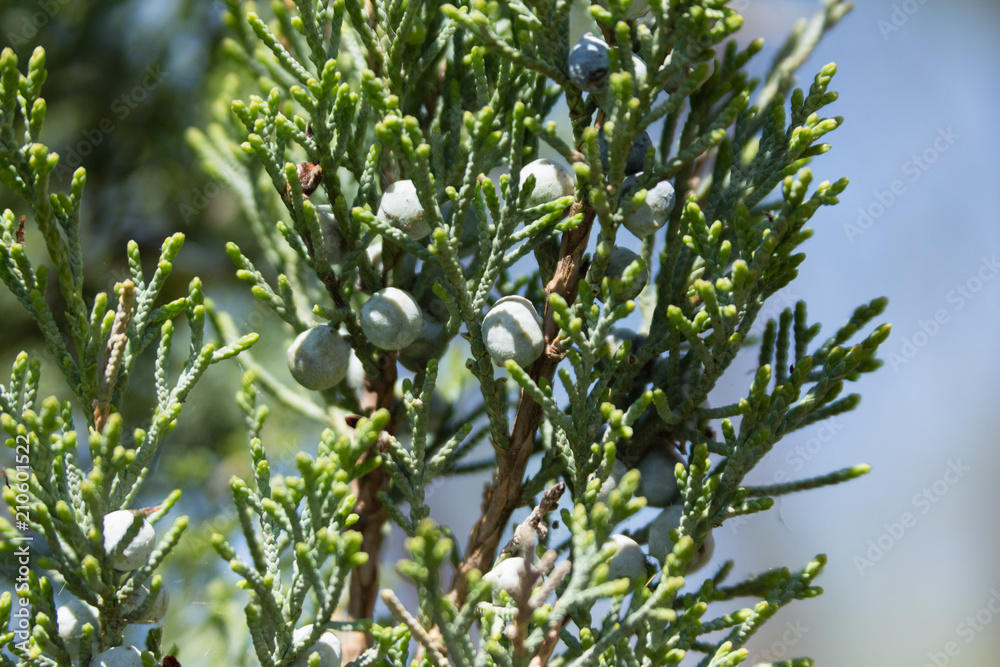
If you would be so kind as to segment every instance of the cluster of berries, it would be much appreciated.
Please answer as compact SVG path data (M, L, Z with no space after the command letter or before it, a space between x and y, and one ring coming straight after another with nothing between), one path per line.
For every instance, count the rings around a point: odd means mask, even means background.
M363 333L373 345L383 350L399 351L399 360L409 368L419 368L426 363L435 340L441 334L442 325L423 313L417 300L407 291L394 287L387 287L373 294L361 308L360 325ZM522 296L507 296L498 300L483 319L484 343L494 362L501 366L509 359L526 368L541 355L544 348L541 320L533 304ZM327 325L319 325L301 333L288 348L287 361L291 374L298 383L310 390L324 390L339 384L348 374L352 354L350 346L335 329ZM431 231L412 181L399 181L386 188L377 216L414 239L425 238ZM527 198L528 206L539 206L574 193L574 179L568 169L546 159L538 159L521 169L521 184L533 176L534 186ZM665 180L645 193L645 198L626 219L625 226L640 238L665 225L674 205L674 189ZM329 206L319 206L318 210L325 250L331 261L344 261L347 256L342 243L342 234ZM606 273L607 278L619 279L634 262L641 261L637 254L625 248L616 247L612 252ZM648 272L644 266L639 279L626 288L625 299L636 298L648 280ZM622 190L628 196L638 187L637 174L630 174ZM641 166L641 159L633 160L630 156L629 167ZM647 135L642 154L650 145Z
M147 636L166 615L170 597L165 587L160 588L155 598L150 603L148 588L140 587L131 595L119 601L118 610L122 617L131 619L124 630L122 644L97 654L90 660L89 667L142 667L142 652L147 645ZM144 518L136 535L124 547L122 543L138 514L128 509L108 513L103 520L104 549L112 567L119 572L134 571L147 564L154 550L156 537L154 527ZM77 660L80 654L86 626L90 625L92 642L96 645L101 629L98 610L82 600L75 599L57 608L56 618L58 633L72 659ZM327 631L294 663L294 667L307 667L309 656L317 652L320 656L319 667L340 667L342 652L341 642L333 632ZM312 626L305 626L294 631L293 640L297 644L312 635ZM140 617L132 618L138 610L143 610Z

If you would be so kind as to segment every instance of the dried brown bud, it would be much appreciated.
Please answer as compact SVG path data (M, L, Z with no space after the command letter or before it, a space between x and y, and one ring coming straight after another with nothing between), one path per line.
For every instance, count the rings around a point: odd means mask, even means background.
M301 189L304 196L310 196L319 186L322 175L322 170L320 166L309 162L303 162L298 164L297 168Z

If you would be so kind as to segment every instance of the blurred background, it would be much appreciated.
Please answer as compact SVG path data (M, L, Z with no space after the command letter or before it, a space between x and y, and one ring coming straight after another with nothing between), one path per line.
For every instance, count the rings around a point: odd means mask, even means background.
M864 397L856 412L791 435L780 443L748 482L815 476L862 461L873 465L871 474L850 484L787 497L774 510L716 531L715 564L734 557L737 576L781 565L799 567L820 552L829 554L822 597L787 607L751 641L749 665L811 655L819 665L993 666L1000 651L1000 516L1000 437L996 374L1000 375L1000 188L990 184L1000 176L992 161L1000 144L995 112L1000 103L1000 7L991 1L874 0L862 3L826 38L800 73L805 86L821 65L834 60L840 67L832 88L842 95L831 111L847 120L829 139L834 148L812 166L819 179L851 177L840 206L819 210L799 278L775 298L769 316L803 298L827 336L862 302L888 295L893 334L883 348L884 368L852 387ZM125 242L134 238L152 263L165 236L181 230L188 238L167 288L182 291L193 274L202 277L208 294L246 328L262 331L257 357L278 367L287 335L276 317L254 308L223 252L225 240L250 243L233 194L205 175L182 137L186 128L206 123L222 67L220 4L179 0L117 2L5 0L0 17L0 45L13 47L24 63L37 43L46 47L50 74L44 93L50 107L44 140L71 166L89 170L84 231L91 292L109 289L122 275ZM166 628L165 637L184 637L179 655L186 666L215 664L229 623L241 623L243 596L225 582L208 583L227 568L208 546L207 535L233 527L228 478L249 473L241 419L232 400L240 370L233 364L209 372L186 406L146 494L152 503L178 484L186 490L179 512L191 515L193 527L175 561L180 564L170 586L175 601ZM758 56L762 67L797 19L817 10L815 1L736 0L747 19L741 39L764 36L771 50ZM482 478L431 489L432 516L464 538L474 518L460 509L477 506ZM19 305L3 290L0 369L22 349L44 351ZM315 446L315 433L273 411L268 448L276 458ZM718 405L745 393L753 358L741 358L712 399ZM129 409L139 422L154 403L137 377ZM45 393L63 393L60 376L44 372ZM19 206L0 191L0 209ZM400 552L401 539L392 536L392 555Z

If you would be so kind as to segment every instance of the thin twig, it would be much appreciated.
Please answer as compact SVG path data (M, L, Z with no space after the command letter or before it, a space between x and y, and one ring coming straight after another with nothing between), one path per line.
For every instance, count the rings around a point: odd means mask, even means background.
M413 637L428 651L434 664L438 667L450 667L449 661L441 651L440 647L420 624L417 619L410 614L392 591L388 589L383 589L380 594L382 599L386 604L395 618L408 627Z
M521 586L514 596L517 607L517 613L513 624L507 628L507 636L513 642L514 654L518 660L522 660L526 654L525 641L529 633L530 624L536 610L541 606L547 596L539 598L531 593L541 581L546 572L552 569L558 554L552 550L547 551L539 561L537 565L532 564L529 554L533 557L534 551L533 545L526 553L524 564L524 574L521 580Z
M560 632L562 628L568 620L568 616L560 623L552 627L548 632L543 642L534 655L529 663L529 667L544 667L548 662L558 643Z
M564 560L553 568L549 574L547 579L535 592L530 602L536 608L540 608L544 602L559 586L569 574L572 569L572 563L568 560ZM558 554L555 550L549 550L546 554L546 558L550 555L553 562Z
M493 561L503 532L513 513L521 504L523 478L534 446L534 440L543 415L541 407L523 390L511 433L509 449L497 451L497 470L492 483L484 492L483 511L471 532L465 558L457 570L452 585L452 596L460 606L464 602L467 592L467 575L472 570L487 571ZM546 294L559 294L568 304L576 300L582 260L596 215L593 206L577 201L570 210L570 216L584 212L584 222L563 235L556 270L546 287ZM546 302L543 330L546 343L544 354L531 367L530 376L537 384L541 378L551 380L563 355L556 344L559 328L555 321L552 307Z
M501 549L501 554L523 554L527 560L528 552L533 552L534 548L538 541L546 538L548 531L548 525L544 522L545 515L557 508L559 500L564 493L566 488L565 482L561 481L547 489L540 503L535 507L527 518L515 529L513 538Z
M101 375L97 398L94 402L94 427L97 432L102 432L110 413L112 396L124 356L125 347L128 341L127 331L135 308L135 285L130 279L121 284L121 293L119 299L118 307L107 344L107 358L103 374Z

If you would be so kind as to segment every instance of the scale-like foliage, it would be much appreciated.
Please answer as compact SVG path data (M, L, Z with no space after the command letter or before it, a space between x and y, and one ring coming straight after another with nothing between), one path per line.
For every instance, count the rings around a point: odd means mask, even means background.
M129 505L191 387L210 364L238 354L246 371L238 400L247 421L254 479L231 481L240 535L215 535L212 543L247 589L246 622L254 657L264 667L300 664L323 642L342 644L344 663L476 667L697 664L707 667L740 664L751 635L783 605L821 593L813 583L826 558L727 584L731 560L699 584L692 575L711 555L713 530L729 520L771 508L775 496L850 480L868 471L864 464L774 487L747 487L742 480L785 434L855 408L858 395L841 396L844 385L875 369L887 324L848 345L887 305L883 298L859 308L835 335L818 345L803 302L765 324L759 343L750 335L766 300L795 279L811 217L845 190L847 179L815 183L809 165L842 119L823 116L836 66L823 66L806 90L795 88L795 72L851 3L826 0L819 15L789 36L763 80L747 74L762 42L736 43L743 19L722 0L601 0L582 15L570 0L449 4L426 0L277 1L265 16L251 4L226 0L232 66L209 126L188 135L207 172L237 192L252 240L226 246L239 280L297 336L319 326L339 344L292 351L290 369L330 365L327 387L307 392L282 370L264 368L247 350L256 338L206 301L197 279L182 300L155 305L183 238L167 239L155 275L145 281L135 245L127 249L132 275L109 295L83 295L78 211L86 174L78 169L69 194L49 194L48 177L59 160L37 141L44 116L44 54L38 50L22 75L10 50L0 60L0 179L22 197L43 239L66 306L62 327L44 299L47 268L31 266L24 253L23 220L4 212L0 278L33 316L86 418L90 468L80 462L71 402L37 401L38 364L21 355L0 398L9 444L30 452L30 472L3 496L32 517L22 527L43 536L52 552L17 600L0 600L0 616L14 631L12 604L30 604L31 636L3 635L18 664L66 664L72 650L58 637L50 579L98 609L100 628L85 629L78 662L122 642L123 630L152 606L124 615L120 605L148 581L151 598L163 584L154 572L187 524L180 518L139 570L115 572L100 533L104 514ZM325 426L316 455L295 458L298 477L273 477L261 431L268 409L256 403L259 389L282 408ZM476 525L466 540L434 522L428 496L448 477L491 469ZM138 354L156 339L156 412L128 449L119 409ZM385 341L365 303L387 288L405 290L420 308L421 334ZM411 559L396 566L417 587L418 607L409 611L392 590L380 590L380 547L388 521L405 531ZM757 347L758 369L743 400L711 407L707 400L742 349ZM167 378L175 319L191 323L191 352L175 384ZM585 22L606 60L583 61L573 47ZM615 532L648 503L663 513L626 537ZM524 505L535 509L509 536L511 515ZM638 260L616 267L616 249L638 249ZM142 660L162 659L157 632ZM19 538L11 525L1 523L4 548ZM484 318L503 297L511 315ZM148 516L154 522L169 511L176 493ZM206 317L222 342L204 344ZM394 196L412 218L390 212ZM375 618L378 599L392 616ZM558 531L547 517L561 508ZM137 540L138 519L124 537Z

